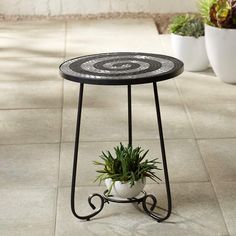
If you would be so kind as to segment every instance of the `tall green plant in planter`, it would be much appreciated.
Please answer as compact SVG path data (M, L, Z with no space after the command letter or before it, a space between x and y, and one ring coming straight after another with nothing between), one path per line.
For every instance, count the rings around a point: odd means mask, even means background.
M236 0L200 0L199 5L200 12L205 22L206 47L208 56L213 69L217 76L223 81L227 83L236 83L236 77L233 75L235 74L236 62L235 58L236 52L235 41L236 43Z
M95 180L100 182L104 181L108 189L108 194L112 193L114 195L126 198L136 197L144 188L145 182L146 177L152 179L153 181L162 180L156 175L156 171L161 170L157 167L159 163L157 158L151 160L145 159L146 155L147 155L149 150L145 151L140 147L133 148L132 146L125 147L121 142L120 145L114 148L115 154L113 154L109 151L101 153L103 154L99 157L103 160L101 161L96 161L92 162L97 166L102 167L96 171L99 173Z
M202 18L196 15L183 14L185 15L180 15L173 18L170 25L169 24L169 29L171 33L171 38L172 46L175 57L183 61L184 63L185 70L190 71L200 71L204 70L208 67L209 63L205 48L204 29L204 23Z

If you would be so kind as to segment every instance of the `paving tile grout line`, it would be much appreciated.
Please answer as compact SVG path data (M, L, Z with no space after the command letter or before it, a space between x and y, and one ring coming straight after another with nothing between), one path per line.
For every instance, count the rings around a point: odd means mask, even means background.
M57 223L57 212L58 206L59 188L60 175L61 157L61 153L62 142L63 124L63 116L64 98L64 79L62 79L61 97L61 111L60 134L59 151L58 170L57 183L57 187L55 203L56 208L55 209L54 227L54 235L56 235ZM63 60L65 60L66 54L67 35L67 22L64 22L64 56Z
M210 183L210 180L204 180L206 181L202 180L204 181L188 181L184 182L180 181L170 181L171 186L173 184L189 184L193 183L191 184L198 183ZM97 185L93 184L95 185L89 184L91 185L87 184L79 184L75 186L78 187L105 187L105 185ZM60 188L64 188L68 187L67 188L71 187L71 185L67 185L68 184L64 185L61 185L57 187ZM155 185L158 183L147 183L147 185ZM156 186L160 185L164 185L164 183L160 183Z
M3 190L7 190L12 189L12 188L21 190L26 189L24 190L33 189L39 189L54 190L56 191L59 187L60 189L65 188L69 188L72 186L68 185L58 185L57 187L55 186L47 186L43 185L35 186L31 185L33 186L23 186L5 187L1 187L0 189ZM200 183L210 183L210 181L194 181L184 182L178 181L176 182L171 182L171 184L183 184ZM100 185L77 185L76 188L81 187L103 187L103 185L99 186ZM156 183L149 183L146 185L156 185ZM159 183L159 185L164 185L164 183ZM236 181L231 181L234 182ZM104 186L105 188L105 185Z
M3 144L5 143L1 144L0 145L1 146L17 146L32 145L60 145L60 142L52 142L50 143L15 143Z
M191 115L188 109L188 107L186 103L180 88L179 88L178 84L175 79L174 81L179 94L181 100L184 106L185 111L189 120L191 127L193 131L194 137L196 144L196 146L200 155L205 168L205 170L208 176L209 180L209 182L213 190L214 196L218 206L220 210L221 216L222 216L225 227L229 235L229 232L224 214L219 202L219 200L216 193L213 182L212 181L210 174L207 167L201 151L199 145L198 141L196 137L196 132L193 123Z
M63 57L59 56L55 56L55 57L51 56L31 56L21 57L23 56L16 57L18 56L14 57L9 57L5 56L7 57L0 57L0 62L3 58L4 60L9 59L9 60L12 59L10 60L15 59L35 59L37 57L38 60L38 58L45 59L62 59L60 60L64 59L64 55Z
M63 144L74 144L74 141L64 141L62 142L54 142L32 143L8 143L10 144L4 143L0 144L0 146L12 146L29 145L53 145L62 143ZM171 141L188 140L192 140L196 141L205 140L219 140L224 139L222 140L236 139L236 138L204 138L200 139L188 138L165 138L165 141ZM84 143L105 143L110 142L108 143L121 142L126 142L129 140L96 140L98 141L90 140L82 140L79 142ZM132 139L135 141L159 141L159 139Z
M49 107L45 108L1 108L0 111L17 111L32 110L60 110L63 108L61 107Z
M179 87L177 82L175 78L174 83L175 81L175 85L179 94L182 105L183 104L185 112L187 116L188 120L190 123L191 128L193 132L195 143L196 141L198 151L204 164L205 170L207 174L209 179L210 179L210 175L206 166L201 152L199 146L197 142L196 132L194 126L191 115L188 109L188 107L186 103L183 95L181 91L180 87Z
M64 41L64 55L62 56L64 56L63 60L65 60L66 56L67 44L67 37L68 25L67 20L64 24L65 28ZM63 80L64 82L64 79Z
M68 36L68 23L66 20L65 25L65 43L64 47L65 45L64 50L64 61L67 57L67 50Z
M227 225L226 220L224 216L224 213L218 198L217 195L215 188L215 187L211 178L210 174L209 173L209 178L214 194L217 201L218 206L221 212L222 217L224 221L225 226L229 235L230 235L229 230ZM199 150L201 156L203 160L204 165L208 172L208 169L206 163L204 159L200 148L199 145L198 140L197 142L197 146Z
M20 190L27 189L25 190L32 189L41 189L54 190L56 191L61 188L70 188L71 186L72 185L65 184L63 185L53 186L37 185L19 186L12 186L8 187L4 186L5 187L0 187L0 191L1 190L18 189ZM210 181L188 181L184 182L180 181L173 181L172 180L171 185L179 184L183 184L206 183L210 183ZM78 187L105 187L105 185L99 185L101 186L94 184L95 185L89 184L79 184L75 186ZM146 184L148 185L156 185L156 183L150 183L152 182L148 183ZM157 185L164 185L164 183L160 183ZM236 181L232 181L230 182L235 182ZM230 183L229 182L225 182L228 183Z
M236 139L236 137L229 137L211 138L185 138L179 137L181 138L163 138L167 141L188 140L193 140L197 141L204 140L232 140ZM90 143L96 142L100 143L105 142L127 142L128 140L129 139L109 140L89 140L81 139L81 142L88 142L86 143L92 142ZM158 136L157 138L138 139L136 139L134 137L133 141L159 141L159 140ZM75 142L71 140L69 141L64 141L61 143L73 143Z
M1 185L0 190L7 190L11 189L22 190L26 189L24 190L34 189L51 190L55 190L55 192L58 187L59 186L47 186L43 185L35 186L31 185L33 186L12 186L8 187L4 186L3 188Z
M180 88L179 87L177 81L176 83L176 79L174 79L174 82L177 89L178 93L180 97L180 99L185 111L185 115L186 114L192 130L194 137L195 141L196 139L196 132L193 124L191 115L188 110L188 108L186 104L185 100L183 96Z
M27 58L27 59L31 58L34 59L38 58L36 59L41 58L48 58L57 59L59 58L60 59L64 57L60 56L56 55L58 56L44 56L38 55L32 56L32 55L30 56L24 56L26 57L22 56L11 56L13 57L9 56L11 57L7 56L2 56L0 57L0 61L3 60L10 59L8 60L13 59L23 59Z
M179 181L181 182L169 182L172 184L170 185L186 184L192 184L205 183L209 183L210 185L210 181L195 181L183 182ZM76 185L76 188L80 188L87 187L85 188L98 187L105 187L105 185L99 185L101 186L97 185L83 185L79 184L81 185ZM65 188L69 188L72 186L68 185L62 185L60 186L57 187L61 189ZM146 185L150 186L151 185L156 185L156 183L147 183ZM164 183L160 183L157 185L164 185Z

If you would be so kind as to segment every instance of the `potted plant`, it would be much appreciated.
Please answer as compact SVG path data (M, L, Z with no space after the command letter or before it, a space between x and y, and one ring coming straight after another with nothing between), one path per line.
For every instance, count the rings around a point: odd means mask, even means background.
M196 15L192 15L187 14L183 15L179 15L174 17L171 22L169 29L171 33L171 39L173 51L176 57L184 62L185 70L190 71L201 71L206 69L209 65L209 63L205 47L204 30L204 24L203 19Z
M216 75L223 81L227 83L236 83L236 78L235 74L236 62L235 58L236 52L235 41L236 43L236 0L200 0L200 12L205 21L206 47L209 60Z
M140 194L144 187L146 182L146 176L154 181L161 180L155 173L157 170L161 170L156 166L160 163L156 159L150 160L144 159L146 156L149 150L145 151L138 147L134 148L130 146L125 147L121 142L120 145L114 148L115 153L113 156L110 151L102 152L101 158L103 162L93 161L94 164L103 167L97 171L99 174L95 180L95 181L99 180L100 182L105 181L106 186L108 190L106 195L110 195L117 196L123 198L131 198L135 197Z

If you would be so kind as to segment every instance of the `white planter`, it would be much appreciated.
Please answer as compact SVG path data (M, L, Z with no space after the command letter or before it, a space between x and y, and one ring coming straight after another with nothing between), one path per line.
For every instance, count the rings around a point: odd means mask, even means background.
M224 29L210 26L205 24L205 36L207 53L211 64L214 71L217 76L223 81L227 83L236 83L236 74L235 76L236 68L236 57L235 59L236 53L236 29Z
M182 36L174 34L171 34L171 38L172 46L175 57L183 61L185 70L188 71L201 71L207 69L209 65L209 61L207 55L205 47L205 40L203 36L198 38L187 36Z
M146 181L142 182L141 178L139 181L135 182L135 183L131 188L130 183L123 183L119 181L116 181L112 187L111 191L111 195L123 198L131 198L135 197L140 194L140 193L144 188ZM108 190L112 184L112 180L110 179L105 179L105 183Z

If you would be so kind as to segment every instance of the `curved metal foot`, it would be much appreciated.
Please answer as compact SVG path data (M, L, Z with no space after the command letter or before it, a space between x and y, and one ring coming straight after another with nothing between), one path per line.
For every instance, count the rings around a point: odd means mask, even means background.
M76 213L75 208L72 208L72 212L75 217L82 220L86 220L88 221L93 217L97 215L97 214L101 212L104 206L105 201L103 197L99 194L96 193L91 195L88 198L88 202L91 208L94 210L96 209L96 206L92 203L92 199L95 197L98 197L99 198L101 202L100 201L100 205L99 209L98 209L92 213L88 215L82 216L80 216Z
M76 182L77 170L78 156L79 140L80 130L81 116L82 108L83 96L83 92L84 84L80 84L79 100L78 105L77 123L76 128L75 143L74 150L74 154L73 169L72 176L71 195L71 208L73 215L79 219L84 220L89 220L96 215L102 210L104 206L105 200L102 195L95 193L89 196L88 198L88 202L91 208L95 211L96 207L92 202L92 201L94 197L98 197L100 200L100 206L97 210L90 214L89 215L81 216L76 213L75 206L75 194Z
M157 205L157 201L155 196L151 194L145 196L142 202L142 206L144 210L148 215L154 219L159 222L161 222L165 220L169 217L169 215L164 217L162 217L156 213L154 212L153 212L155 208ZM151 198L152 202L150 209L148 209L147 205L147 199L150 198Z
M91 208L94 210L96 209L96 206L92 203L92 199L95 197L101 198L100 199L100 205L99 209L98 209L92 213L88 215L84 216L79 216L76 212L72 210L73 213L75 217L76 217L82 220L86 220L88 221L93 217L97 215L97 214L101 212L104 206L105 201L103 197L99 194L96 193L91 195L88 198L88 202Z
M152 212L156 206L157 202L156 197L153 195L150 194L146 195L143 199L142 203L143 209L144 209L147 214L148 212L148 214ZM147 207L147 199L150 198L151 198L153 202L151 206L150 211Z
M153 83L153 87L155 102L156 110L158 127L159 133L160 143L162 159L163 163L164 175L165 179L165 183L167 198L167 213L165 217L161 218L157 216L154 212L149 215L159 222L166 220L170 216L172 209L172 204L170 186L168 173L167 162L166 157L164 140L162 126L161 115L159 103L158 92L156 82Z

